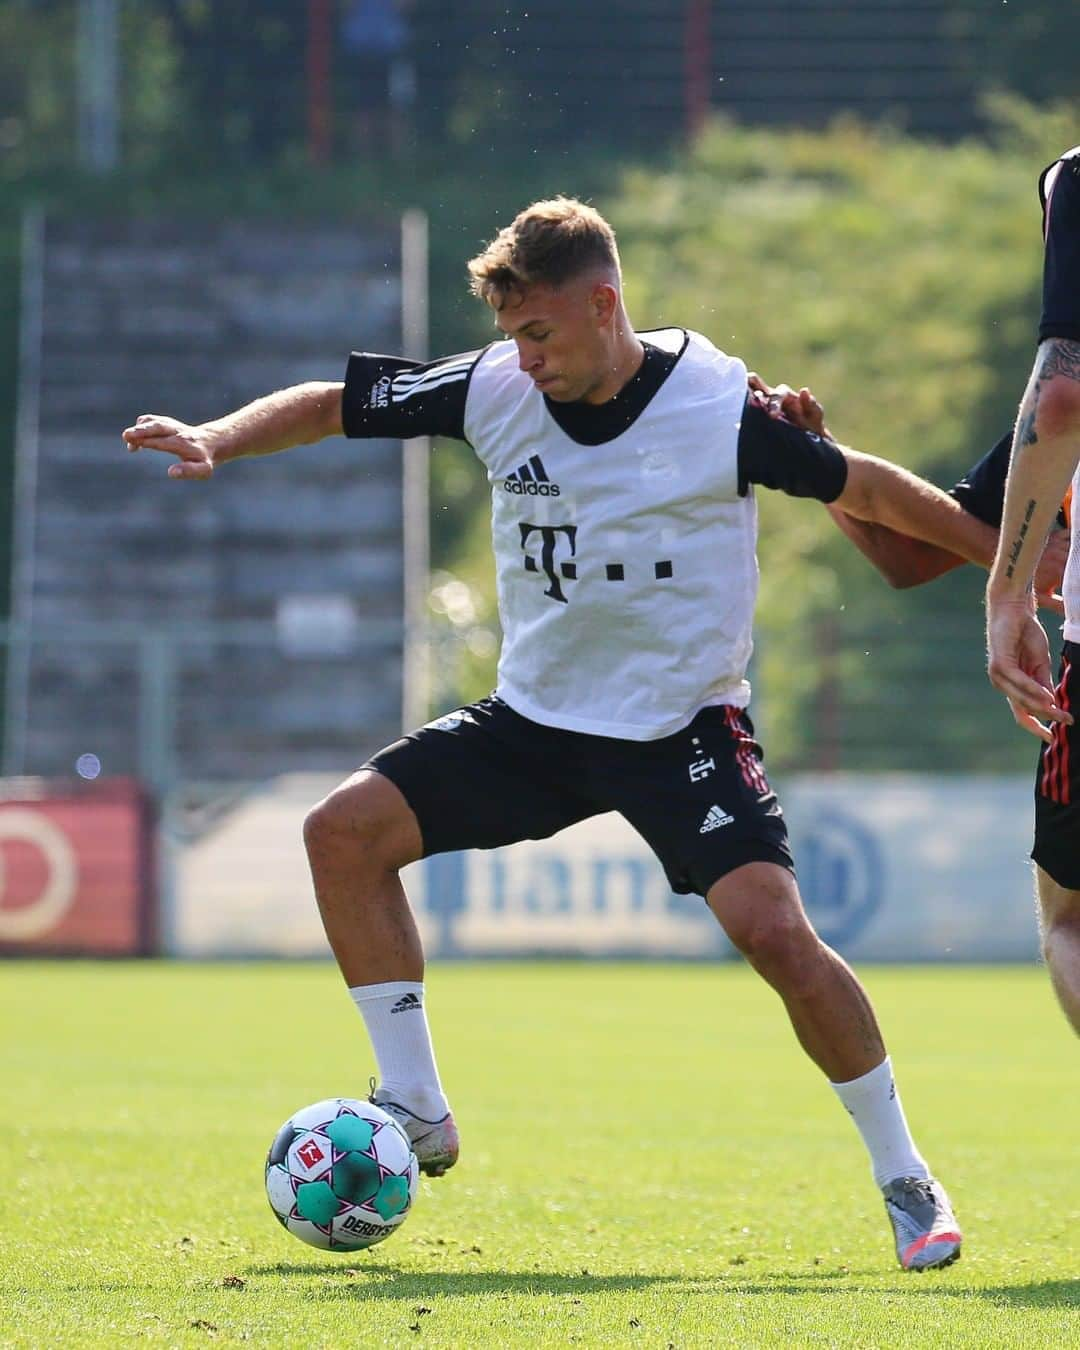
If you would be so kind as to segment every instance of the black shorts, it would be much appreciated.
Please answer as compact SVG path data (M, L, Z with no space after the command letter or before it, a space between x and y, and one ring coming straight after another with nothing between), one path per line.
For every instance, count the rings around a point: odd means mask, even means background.
M488 849L524 840L545 838L578 821L608 811L618 811L647 842L663 866L673 892L705 894L718 879L747 862L769 861L794 871L783 814L762 769L762 755L747 713L726 705L703 709L684 730L663 739L641 742L597 736L543 726L521 716L494 695L437 720L380 751L365 766L383 774L400 789L419 821L425 855L469 849Z
M1052 743L1043 745L1039 760L1035 794L1035 836L1032 858L1059 886L1080 891L1080 644L1066 642L1063 647L1057 697L1060 707L1073 711L1078 720L1072 727L1054 722Z
M1080 145L1069 151L1044 171L1039 183L1040 198L1043 202L1045 243L1042 311L1039 332L1040 342L1053 337L1080 342ZM1056 168L1057 172L1047 197L1047 178Z

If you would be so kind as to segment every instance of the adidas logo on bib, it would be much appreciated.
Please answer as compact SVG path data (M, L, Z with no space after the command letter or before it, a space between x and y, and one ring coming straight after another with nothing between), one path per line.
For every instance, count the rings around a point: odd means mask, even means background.
M713 805L709 810L705 819L698 832L704 834L733 823L734 817L722 810L719 806Z
M556 497L560 495L560 486L549 481L547 473L539 456L535 455L506 478L503 483L504 490L512 494L538 496Z

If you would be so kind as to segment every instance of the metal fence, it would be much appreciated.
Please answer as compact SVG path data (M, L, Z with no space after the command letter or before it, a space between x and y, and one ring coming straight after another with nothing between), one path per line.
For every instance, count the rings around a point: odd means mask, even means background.
M468 632L432 624L408 644L427 683L403 706L400 662L402 623L323 616L322 626L290 626L289 621L149 624L117 621L58 625L0 625L6 668L3 771L10 776L134 776L163 798L192 783L214 783L224 790L289 772L346 773L394 734L487 691L476 686ZM1035 743L1018 731L983 673L978 613L964 623L918 624L919 643L895 624L835 633L829 649L812 655L817 692L809 716L792 726L784 703L770 694L768 646L760 640L751 674L754 691L751 709L771 771L891 771L1025 773L1034 761ZM57 671L79 682L83 695L69 717L57 717L37 686ZM275 669L273 687L236 686L231 673L263 663Z
M71 777L134 776L149 786L160 800L191 779L241 784L287 771L348 771L386 740L386 729L402 725L401 622L371 620L305 631L282 623L242 622L155 625L129 622L0 625L0 639L6 650L4 773L9 776ZM42 684L60 674L94 692L97 715L87 718L85 696L72 706L72 718L40 713ZM288 670L290 678L270 691L230 682L237 664L251 670L253 661L229 662L238 650Z

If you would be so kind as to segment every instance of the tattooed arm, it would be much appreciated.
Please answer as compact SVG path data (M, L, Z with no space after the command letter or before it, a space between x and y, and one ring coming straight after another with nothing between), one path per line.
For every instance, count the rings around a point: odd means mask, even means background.
M988 668L991 682L1006 695L1018 724L1047 742L1051 735L1045 721L1071 721L1071 717L1056 705L1046 634L1035 617L1032 578L1042 549L1064 493L1080 459L1080 342L1052 338L1042 343L1020 408L1007 483L999 546L987 588Z

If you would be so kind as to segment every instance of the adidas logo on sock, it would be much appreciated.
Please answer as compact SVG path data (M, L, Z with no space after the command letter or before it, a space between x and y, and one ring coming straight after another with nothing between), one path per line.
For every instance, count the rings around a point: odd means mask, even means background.
M718 805L713 805L709 810L705 819L698 832L704 834L734 822L734 817L726 813Z
M521 495L556 497L560 495L560 486L549 481L547 473L539 456L534 455L524 464L506 478L503 483L504 490L510 493Z
M422 1003L420 998L414 993L408 993L398 1000L390 1010L391 1015L412 1010L418 1010L422 1008Z

